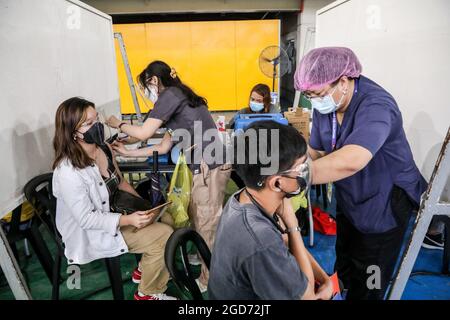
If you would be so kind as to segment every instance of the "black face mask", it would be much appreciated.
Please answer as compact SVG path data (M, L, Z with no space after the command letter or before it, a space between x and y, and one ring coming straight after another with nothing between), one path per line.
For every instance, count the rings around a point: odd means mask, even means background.
M283 190L280 188L286 195L285 197L287 198L291 198L300 194L306 189L307 184L303 178L299 176L295 177L285 176L284 177L292 179L296 179L298 186L299 186L298 189L292 192L287 192Z
M84 138L83 137L84 142L88 143L89 144L103 145L104 143L104 126L101 122L96 122L96 123L92 125L90 129L83 134Z

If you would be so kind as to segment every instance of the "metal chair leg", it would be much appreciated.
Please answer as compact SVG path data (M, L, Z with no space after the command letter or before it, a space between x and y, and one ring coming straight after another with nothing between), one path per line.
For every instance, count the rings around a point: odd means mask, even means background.
M124 300L124 294L121 274L120 261L120 256L116 257L110 258L104 258L105 261L111 285L114 300Z
M28 241L27 239L24 239L24 247L25 255L28 257L32 256L31 255L29 248Z
M16 244L15 242L10 242L9 244L12 252L13 252L15 258L18 263L20 264L19 257L19 255Z
M137 263L137 265L139 265L142 255L143 254L135 254L135 258Z
M52 256L37 226L33 226L25 232L25 236L30 243L34 250L48 278L51 283L53 276L53 266L54 264Z
M62 259L61 255L58 254L55 260L53 268L52 283L52 300L59 300L60 284L60 279L61 279L60 275L60 271Z

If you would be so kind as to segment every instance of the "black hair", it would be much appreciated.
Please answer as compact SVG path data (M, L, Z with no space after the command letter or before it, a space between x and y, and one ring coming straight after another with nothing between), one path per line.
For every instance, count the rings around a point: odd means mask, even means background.
M307 151L307 145L303 136L293 127L280 124L274 121L259 121L250 125L243 134L237 135L233 141L234 156L233 163L233 168L244 182L246 186L252 189L258 190L264 188L263 184L268 176L261 174L261 168L269 168L271 163L265 164L261 163L260 154L260 149L262 145L267 149L263 151L263 156L273 157L271 148L272 144L271 141L272 137L271 130L279 130L278 152L279 162L279 167L278 172L289 170L299 158L303 157ZM248 134L250 129L256 132L257 142L255 147L255 141L251 141ZM239 148L239 143L243 144L243 150ZM257 155L252 154L257 150ZM256 157L256 163L253 161ZM259 140L264 139L264 141Z
M159 79L163 86L167 88L172 87L176 87L180 89L190 102L191 107L197 107L202 105L207 106L207 100L203 97L199 96L189 87L183 83L174 70L169 65L162 61L153 61L138 75L137 79L138 83L144 87L148 87L147 84L150 79L155 76Z

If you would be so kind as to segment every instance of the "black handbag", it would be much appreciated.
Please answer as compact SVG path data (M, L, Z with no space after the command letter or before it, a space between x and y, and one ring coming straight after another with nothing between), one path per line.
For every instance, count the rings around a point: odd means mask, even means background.
M128 214L132 213L136 211L144 211L152 209L152 205L149 201L127 192L122 190L117 190L114 194L112 199L111 208L113 212Z

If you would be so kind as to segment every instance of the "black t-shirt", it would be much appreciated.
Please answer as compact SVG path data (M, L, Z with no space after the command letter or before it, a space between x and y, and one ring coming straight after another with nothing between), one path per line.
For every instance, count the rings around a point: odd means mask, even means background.
M177 139L176 137L184 128L190 135L190 141L183 141L183 149L196 144L197 146L190 151L186 152L186 157L189 164L192 164L191 169L196 173L202 159L206 162L211 169L212 169L224 163L223 157L217 161L210 161L206 154L205 149L213 142L220 143L223 151L224 146L219 136L218 130L210 113L205 105L192 107L189 101L182 91L176 87L169 87L161 93L152 111L150 112L149 117L161 120L171 133L175 144Z

